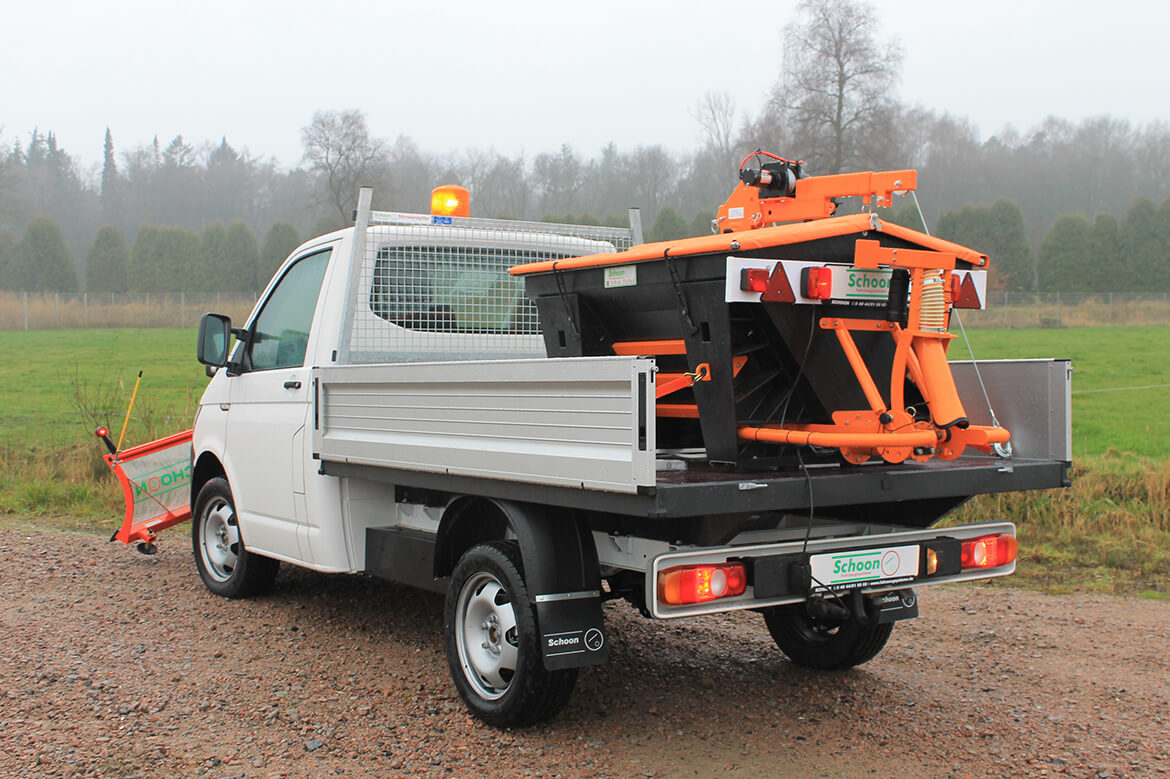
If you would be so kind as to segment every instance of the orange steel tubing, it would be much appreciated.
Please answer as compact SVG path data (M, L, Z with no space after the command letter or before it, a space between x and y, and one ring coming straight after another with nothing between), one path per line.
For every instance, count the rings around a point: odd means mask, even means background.
M621 356L659 355L686 355L685 341L680 339L675 340L663 340L616 342L611 345L615 354Z
M880 413L887 410L883 399L848 330L841 321L836 321L833 328L850 364L873 411Z
M657 417L672 418L699 419L699 415L698 406L694 404L674 404L658 403L656 409L656 413Z
M938 438L933 430L918 430L903 432L879 433L841 433L743 426L737 429L737 436L743 440L782 444L806 445L833 448L923 447L935 447L938 443Z
M624 264L642 261L660 260L711 253L735 253L805 242L825 238L859 233L872 229L871 214L863 213L745 231L637 245L622 252L590 255L556 260L546 260L514 266L509 271L512 276Z
M896 347L891 370L890 403L892 408L900 410L904 408L904 400L905 378L911 353L911 338L898 331L894 335ZM927 393L923 392L924 398Z
M1002 427L982 426L973 425L964 430L957 430L952 433L952 438L971 446L987 446L998 443L1005 443L1010 440L1010 431Z

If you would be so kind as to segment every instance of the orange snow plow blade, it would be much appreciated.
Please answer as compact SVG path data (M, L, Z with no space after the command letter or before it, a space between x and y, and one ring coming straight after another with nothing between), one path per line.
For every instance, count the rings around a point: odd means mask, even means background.
M122 525L110 538L128 544L137 542L139 551L152 554L157 532L190 519L191 451L192 430L189 430L118 452L113 451L103 457L121 483L125 501L125 517ZM99 428L97 434L110 449L114 448L104 428Z

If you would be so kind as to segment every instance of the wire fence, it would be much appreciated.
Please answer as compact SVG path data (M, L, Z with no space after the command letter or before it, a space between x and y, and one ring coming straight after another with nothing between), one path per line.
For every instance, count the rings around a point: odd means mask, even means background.
M243 323L258 299L255 293L158 294L154 293L31 293L0 291L0 330L31 330L99 328L195 328L203 313L211 311L227 314L235 323ZM962 310L962 324L971 329L1036 328L1061 328L1121 326L1170 325L1170 293L1005 293L990 293L985 310Z
M963 324L968 328L981 329L1069 328L1084 327L1161 325L1170 325L1170 293L1034 293L1000 292L988 294L987 308L980 310L965 310L961 312Z
M202 314L212 311L227 314L234 322L242 323L254 307L257 297L254 293L159 294L155 293L32 293L0 291L0 330L28 330L106 328L195 328Z

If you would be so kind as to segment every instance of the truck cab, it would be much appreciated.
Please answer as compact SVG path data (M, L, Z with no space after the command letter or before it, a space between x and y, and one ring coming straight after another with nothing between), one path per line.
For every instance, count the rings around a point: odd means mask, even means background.
M343 520L352 501L372 499L342 493L342 481L323 475L312 448L313 370L349 361L389 363L533 357L544 353L535 307L524 295L523 282L507 273L512 265L616 250L615 245L629 245L630 230L491 221L491 229L447 226L450 217L377 212L355 251L355 229L344 229L306 242L285 261L269 283L243 328L233 331L227 320L212 316L218 343L226 344L231 331L239 337L229 359L214 373L201 399L194 426L195 483L218 471L232 484L236 511L248 534L248 548L263 556L329 572L365 571L364 538ZM356 252L368 258L351 278L348 260ZM350 298L352 284L358 284L360 300Z

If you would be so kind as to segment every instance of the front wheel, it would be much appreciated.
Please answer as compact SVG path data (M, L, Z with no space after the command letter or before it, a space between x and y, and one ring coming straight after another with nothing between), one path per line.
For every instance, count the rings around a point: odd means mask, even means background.
M873 659L883 648L891 635L893 623L865 624L854 618L839 620L815 618L809 614L804 604L769 608L763 613L767 627L777 645L794 663L807 667L826 670L850 668Z
M217 477L208 481L200 490L196 499L192 522L192 538L195 561L204 584L212 593L229 598L242 598L260 594L270 588L276 578L279 561L249 552L244 545L240 534L230 487L225 477Z
M463 555L451 576L445 610L445 643L449 667L460 696L474 715L488 724L498 727L522 726L549 719L559 711L569 699L577 677L576 669L549 671L544 668L534 607L528 596L516 543L495 542L474 546Z

